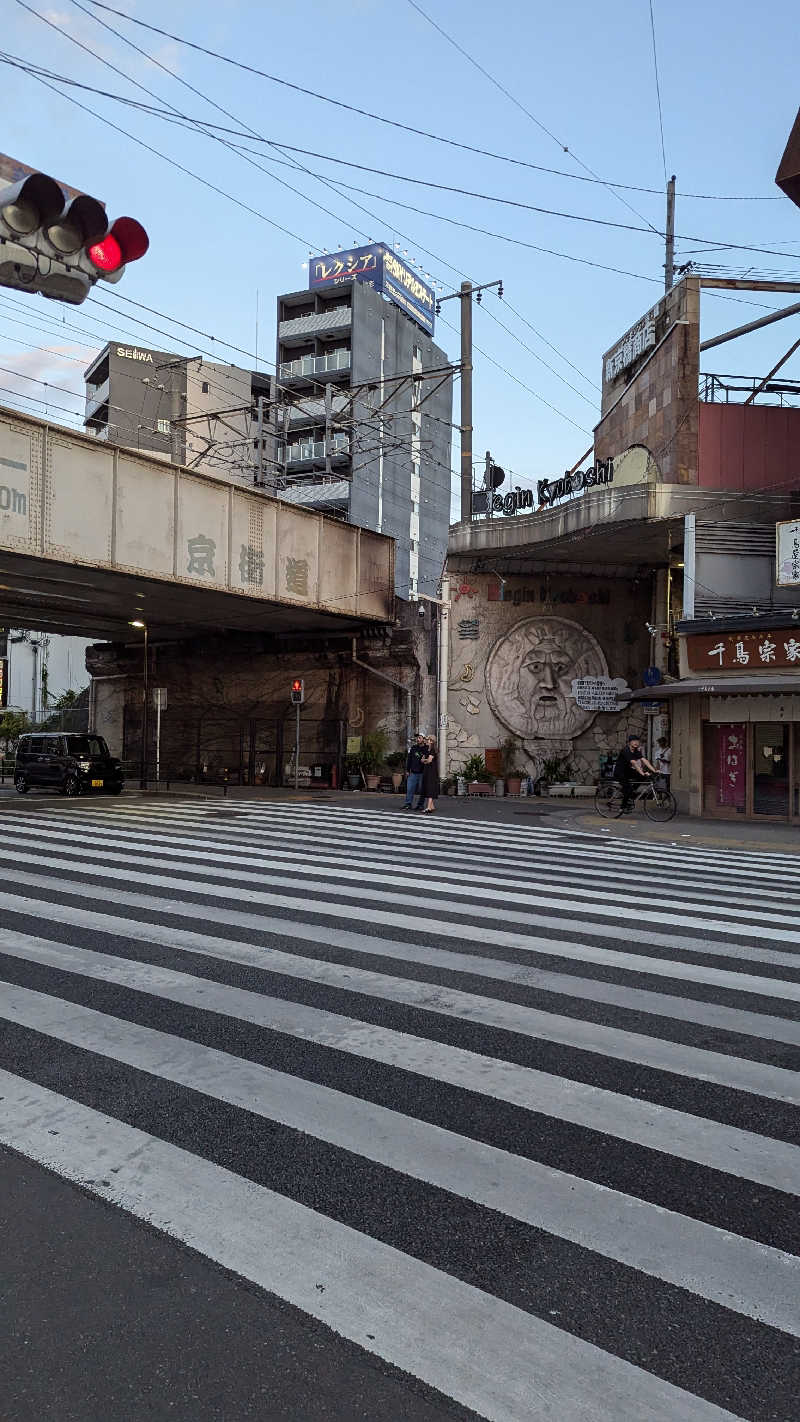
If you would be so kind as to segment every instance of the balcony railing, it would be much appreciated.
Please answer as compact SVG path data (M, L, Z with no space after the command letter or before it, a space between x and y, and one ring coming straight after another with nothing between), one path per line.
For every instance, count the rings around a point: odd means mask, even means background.
M301 462L312 462L325 460L326 456L325 439L313 441L305 441L295 444L285 446L284 450L287 466ZM349 436L344 433L338 433L332 436L330 444L331 456L348 456L350 451Z
M762 386L762 378L745 376L712 374L700 374L700 400L705 403L743 404L752 396L754 403L794 408L800 405L800 381L789 379L777 379L769 381Z
M303 377L312 377L338 371L349 369L351 364L351 352L345 349L330 352L320 356L305 356L289 361L282 362L278 371L281 379Z

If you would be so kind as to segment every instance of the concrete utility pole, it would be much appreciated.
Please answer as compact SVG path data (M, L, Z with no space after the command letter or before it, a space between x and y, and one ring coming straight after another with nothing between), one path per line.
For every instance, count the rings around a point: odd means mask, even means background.
M675 221L675 188L676 178L673 174L667 185L666 230L665 265L665 292L669 292L673 284L674 278Z
M436 309L438 315L442 301L458 298L460 303L461 371L460 460L460 520L467 523L472 517L472 378L473 371L472 310L473 294L480 305L482 291L497 287L499 298L503 295L502 278L476 286L468 281L462 282L459 291L447 294L437 300Z
M460 516L462 522L471 519L472 489L472 285L468 281L461 284L460 295L461 331L460 476Z

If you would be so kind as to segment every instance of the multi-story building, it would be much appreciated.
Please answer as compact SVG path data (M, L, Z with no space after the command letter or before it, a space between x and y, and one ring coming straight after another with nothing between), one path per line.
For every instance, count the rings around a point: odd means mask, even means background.
M392 536L396 541L396 591L403 597L437 593L446 554L449 519L452 377L446 353L433 341L433 294L388 248L377 245L310 261L310 288L278 296L277 365L278 397L274 413L278 482L284 496Z
M258 477L260 444L258 438L260 399L262 425L270 394L270 376L253 371L120 342L110 342L85 371L86 392L85 427L95 437L138 449L193 468L203 469L236 482L252 484Z

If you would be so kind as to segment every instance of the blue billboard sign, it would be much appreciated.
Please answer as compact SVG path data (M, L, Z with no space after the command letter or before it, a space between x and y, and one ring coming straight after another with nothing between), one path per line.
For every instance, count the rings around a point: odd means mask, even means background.
M432 337L434 329L435 299L433 289L420 279L410 266L389 249L381 244L371 245L312 258L309 263L309 289L318 289L333 286L354 280L367 283L394 303Z

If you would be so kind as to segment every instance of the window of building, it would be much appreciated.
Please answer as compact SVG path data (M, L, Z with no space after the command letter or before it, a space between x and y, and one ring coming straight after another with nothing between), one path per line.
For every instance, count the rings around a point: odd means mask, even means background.
M412 353L413 359L418 361L422 361L422 349L418 345L414 345Z
M158 432L165 435L170 435L170 423L169 419L159 418L156 423Z
M201 385L201 389L203 394L209 394L209 381L203 381Z

